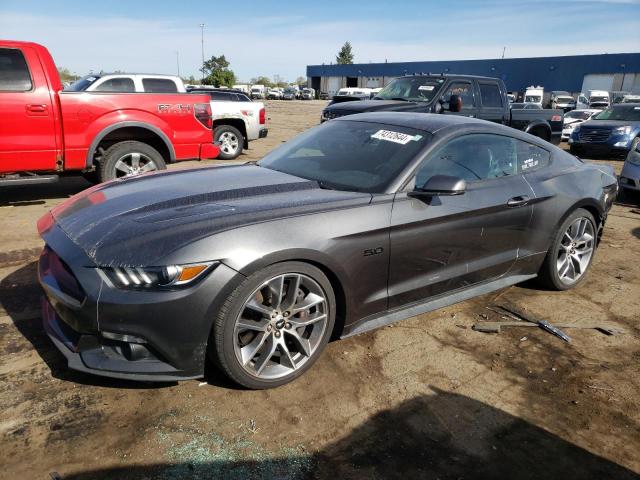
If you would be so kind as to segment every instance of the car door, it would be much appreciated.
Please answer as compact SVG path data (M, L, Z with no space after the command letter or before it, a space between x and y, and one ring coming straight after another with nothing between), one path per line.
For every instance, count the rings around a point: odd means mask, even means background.
M460 97L462 101L462 108L460 112L452 112L448 110L444 110L442 113L446 115L455 115L473 117L477 116L477 105L473 85L471 81L457 81L457 80L450 83L447 87L442 97L444 106L447 106L452 95L456 95Z
M6 172L26 170L55 170L58 147L54 118L55 114L51 96L51 90L37 54L32 48L26 47L22 49L14 48L0 48L0 119L0 172ZM53 90L61 86L52 86Z
M518 172L515 139L508 136L482 133L465 135L446 141L432 152L415 172L415 176L405 190L396 194L392 214L390 235L389 308L402 306L504 275L514 263L532 214L530 202L534 195L528 184ZM408 197L407 192L437 174L451 175L467 181L466 193L455 196L436 196L427 200Z
M494 82L489 80L485 80L481 81L478 81L478 88L480 95L480 99L481 105L478 117L485 120L503 124L506 120L505 115L505 96L501 90L498 82Z

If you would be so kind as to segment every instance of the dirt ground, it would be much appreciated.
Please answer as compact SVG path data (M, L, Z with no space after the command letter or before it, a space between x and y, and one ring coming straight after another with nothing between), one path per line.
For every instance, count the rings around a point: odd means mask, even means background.
M411 478L440 479L615 479L640 478L640 198L632 197L614 206L592 269L586 281L574 291L561 293L539 290L534 283L520 285L330 345L314 367L294 383L274 390L254 392L237 389L215 371L208 372L206 382L188 381L177 384L143 384L109 380L69 371L63 359L41 329L35 262L42 246L34 224L45 211L87 186L81 178L69 178L56 185L0 190L0 468L4 478L47 479L56 471L64 479L122 479L315 478L362 479ZM609 336L592 329L565 329L573 340L569 344L537 328L511 328L494 335L471 330L476 321L501 317L486 307L512 304L528 314L551 322L608 323L623 329L625 333ZM254 160L298 132L318 123L323 102L268 102L269 138L254 142L241 160ZM187 168L200 163L188 162L171 168ZM611 162L619 170L622 162Z

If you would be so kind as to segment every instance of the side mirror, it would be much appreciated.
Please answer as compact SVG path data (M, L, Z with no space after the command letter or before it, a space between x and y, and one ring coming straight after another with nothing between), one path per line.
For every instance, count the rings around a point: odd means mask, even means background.
M450 99L449 100L449 110L450 112L454 112L456 113L461 111L463 106L462 99L460 96L456 95L451 95Z
M443 175L434 175L421 187L417 187L414 191L409 192L408 196L416 198L422 198L438 196L452 196L464 194L466 190L466 181L458 177Z

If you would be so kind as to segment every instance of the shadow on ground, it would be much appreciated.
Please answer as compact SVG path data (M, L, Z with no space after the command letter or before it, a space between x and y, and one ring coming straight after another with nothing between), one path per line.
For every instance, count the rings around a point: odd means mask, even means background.
M62 177L59 181L49 184L36 184L28 186L15 186L3 187L0 192L0 206L24 206L29 205L44 204L47 199L66 198L90 187L90 183L80 176Z
M425 395L406 401L396 408L379 413L341 439L316 454L305 454L301 451L275 458L256 458L255 451L229 453L219 444L201 445L193 451L182 449L167 464L94 470L61 476L65 480L93 480L108 479L131 480L154 479L162 480L215 479L295 479L317 478L360 479L424 478L433 479L569 479L604 478L621 480L639 478L633 472L574 445L546 431L498 409L465 396L434 389L434 395Z

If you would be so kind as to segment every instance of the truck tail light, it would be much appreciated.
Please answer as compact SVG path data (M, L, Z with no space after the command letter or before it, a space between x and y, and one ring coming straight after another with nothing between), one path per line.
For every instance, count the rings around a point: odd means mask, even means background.
M265 108L261 108L259 112L259 122L262 126L263 125L266 123L266 112Z
M558 122L562 120L562 116L558 115L554 115L553 117L552 115L551 121L556 122Z
M200 103L194 105L194 114L198 121L207 128L210 129L212 128L212 114L211 107L209 103Z

